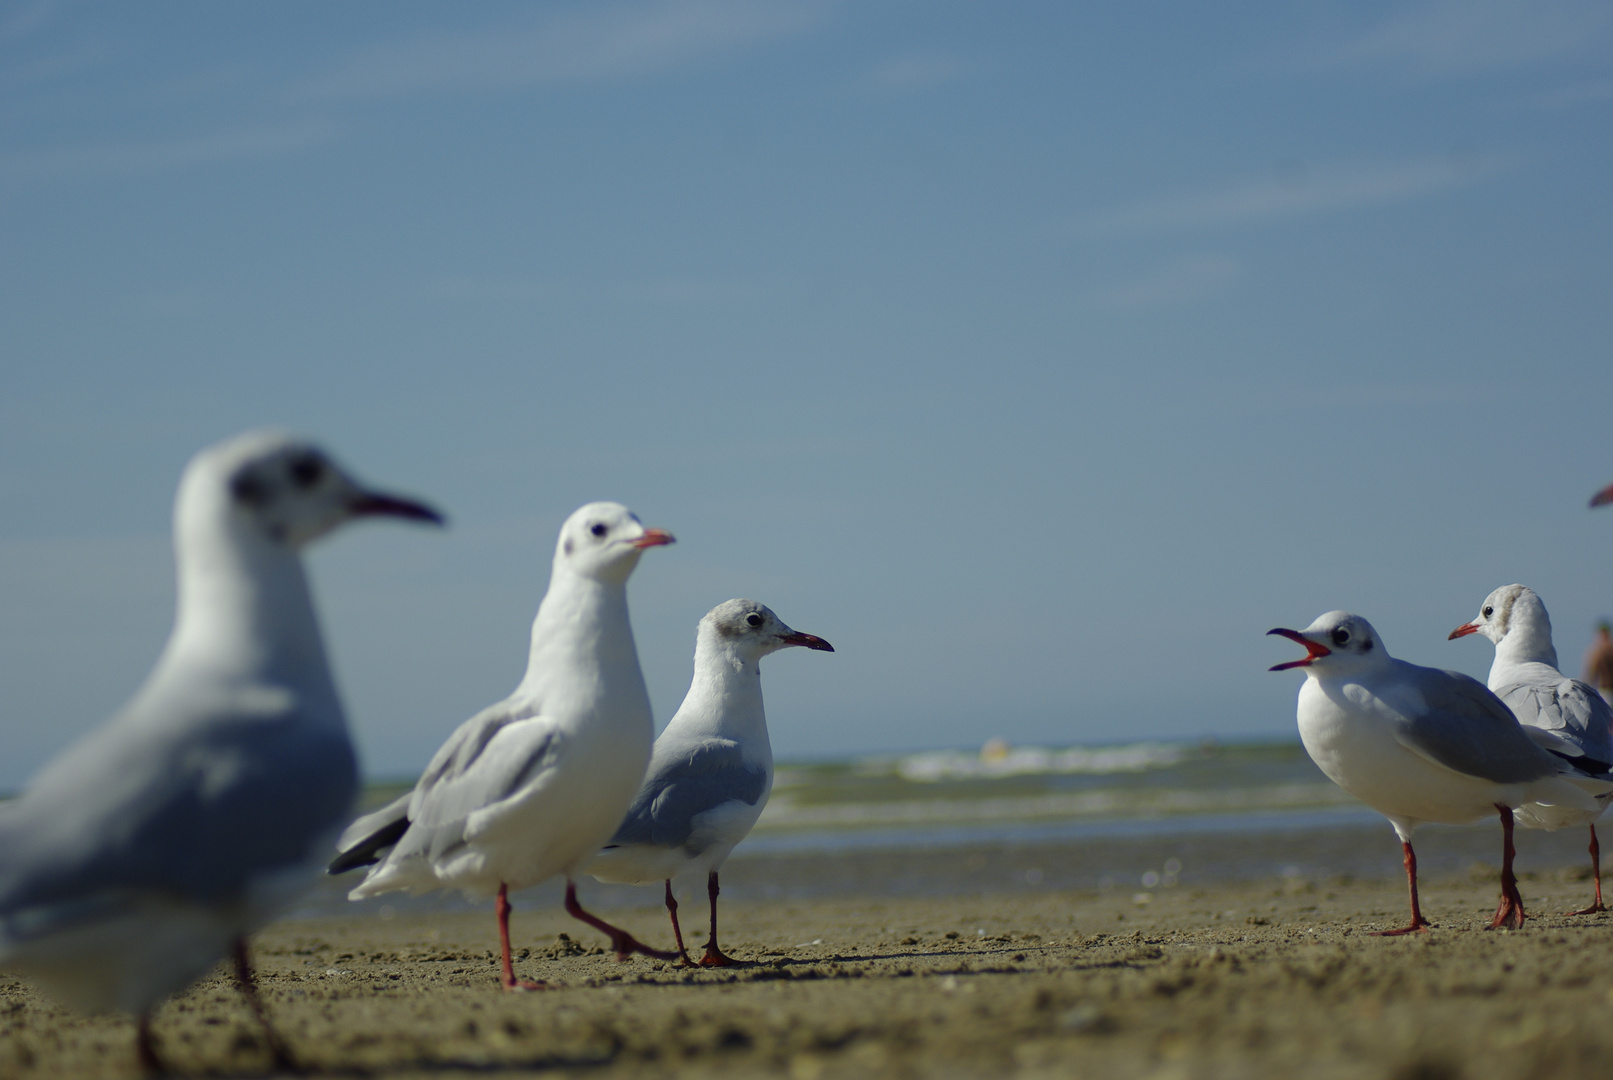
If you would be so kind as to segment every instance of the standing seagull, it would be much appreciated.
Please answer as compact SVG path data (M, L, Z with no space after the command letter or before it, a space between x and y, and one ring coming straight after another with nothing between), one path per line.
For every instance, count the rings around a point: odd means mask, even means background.
M254 432L204 450L190 462L179 487L174 519L178 591L176 624L152 674L120 714L47 765L20 798L0 809L0 966L30 978L63 1003L87 1011L123 1010L139 1016L138 1051L147 1071L162 1071L150 1028L153 1008L233 953L236 978L264 1029L278 1067L292 1062L270 1026L253 982L245 937L285 909L314 880L329 844L349 815L357 784L355 760L300 558L302 547L356 516L385 515L441 523L438 513L419 503L364 490L312 445L279 432Z
M449 885L473 896L494 895L502 956L502 984L508 990L541 988L542 984L516 980L509 941L507 893L564 873L567 912L609 935L619 959L638 951L666 960L675 956L646 948L629 934L580 908L575 895L574 875L616 828L644 777L653 742L653 719L629 621L626 583L645 549L674 542L670 533L644 527L622 504L597 501L576 510L561 527L548 588L534 620L527 673L512 695L464 722L438 751L411 793L352 824L341 837L329 873L374 865L349 896L353 901L401 888L418 893Z
M1558 670L1549 617L1540 597L1527 587L1515 584L1496 589L1484 601L1478 618L1454 629L1448 637L1452 640L1478 632L1495 643L1495 655L1488 679L1488 687L1510 708L1535 743L1587 775L1606 775L1613 760L1613 711L1594 688L1564 675ZM1613 796L1600 796L1596 812L1567 807L1529 803L1516 808L1517 821L1529 828L1552 830L1574 824L1588 824L1595 894L1592 906L1568 914L1592 914L1606 909L1602 901L1598 841L1594 823Z
M1591 779L1535 745L1503 703L1479 682L1463 674L1414 665L1389 656L1371 625L1359 616L1336 610L1322 615L1303 631L1279 628L1267 632L1289 638L1307 648L1307 658L1272 666L1272 671L1303 667L1307 677L1299 692L1297 718L1303 744L1319 768L1340 787L1388 817L1401 841L1410 894L1411 922L1406 928L1381 932L1390 936L1419 931L1429 925L1420 913L1411 833L1423 822L1464 824L1498 811L1503 826L1502 896L1490 927L1520 928L1526 917L1513 872L1512 807L1537 802L1589 811L1599 807L1595 797L1613 790L1613 783Z
M665 883L665 898L680 955L686 965L695 966L684 947L672 884L673 877L706 873L711 932L700 965L725 967L733 962L720 951L717 938L718 871L735 846L749 833L767 803L773 780L773 763L763 704L758 662L765 656L792 645L833 653L833 647L822 638L794 631L765 606L751 600L733 599L714 608L698 623L693 682L685 700L655 743L648 775L609 845L584 868L599 881L634 884Z

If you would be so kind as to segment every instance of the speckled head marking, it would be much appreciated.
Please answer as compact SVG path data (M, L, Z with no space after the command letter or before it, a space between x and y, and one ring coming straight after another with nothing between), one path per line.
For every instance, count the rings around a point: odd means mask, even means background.
M1477 618L1456 628L1448 636L1449 641L1478 632L1498 645L1514 627L1514 616L1521 602L1527 605L1526 596L1538 606L1538 599L1530 589L1520 584L1512 584L1495 589L1485 598Z
M203 508L217 505L221 488L227 515L248 528L258 530L272 542L297 549L355 517L377 515L401 517L441 524L441 515L423 503L365 489L345 473L325 452L311 443L280 431L264 431L247 433L199 454L181 485L180 513L211 513Z
M708 628L729 648L759 657L785 647L799 646L821 651L835 651L823 638L797 632L786 625L766 606L752 600L736 598L714 607L701 621L703 628Z

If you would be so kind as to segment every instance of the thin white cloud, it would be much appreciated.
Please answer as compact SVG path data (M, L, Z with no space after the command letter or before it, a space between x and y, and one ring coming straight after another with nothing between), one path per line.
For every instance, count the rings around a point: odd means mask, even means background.
M1146 275L1093 293L1090 298L1098 306L1123 310L1168 306L1198 300L1230 287L1240 275L1240 267L1236 261L1223 255L1193 254L1173 259Z
M1325 59L1334 64L1400 64L1426 75L1447 75L1529 64L1606 48L1613 25L1613 6L1602 0L1432 0L1406 7Z
M1344 163L1288 169L1276 176L1240 182L1209 191L1143 200L1091 215L1077 223L1080 232L1102 234L1198 230L1327 214L1361 206L1399 202L1471 184L1499 170L1499 162L1457 155L1397 162Z
M304 86L306 94L333 97L376 97L438 88L503 89L547 82L645 75L717 53L806 30L827 10L827 4L808 0L656 0L646 3L620 3L582 8L583 14L475 33L435 34L381 44L357 56L343 68Z
M956 81L970 74L975 69L975 63L953 54L944 52L920 52L890 57L874 65L870 72L871 81L881 86L901 90L919 90Z
M334 139L336 132L332 125L319 120L300 123L257 128L204 137L139 143L105 143L0 154L0 176L23 178L44 178L86 173L158 172L234 159L281 157Z

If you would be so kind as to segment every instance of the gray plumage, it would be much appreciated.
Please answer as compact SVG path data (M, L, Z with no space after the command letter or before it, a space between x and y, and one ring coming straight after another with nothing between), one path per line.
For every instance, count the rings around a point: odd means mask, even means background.
M647 777L609 847L625 844L649 844L661 847L687 847L690 855L699 855L715 838L706 836L707 843L689 848L695 817L733 800L754 806L767 786L767 771L759 764L746 762L740 745L731 739L712 738L656 769Z
M1483 684L1461 672L1425 669L1445 675L1445 680L1422 678L1416 685L1427 706L1427 711L1397 719L1407 744L1434 761L1463 774L1502 784L1523 783L1559 772L1559 761L1534 744L1505 704Z

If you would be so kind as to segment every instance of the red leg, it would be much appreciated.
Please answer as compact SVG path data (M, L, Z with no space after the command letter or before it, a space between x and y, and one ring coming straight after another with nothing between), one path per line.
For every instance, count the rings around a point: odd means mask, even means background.
M1590 827L1590 839L1589 850L1591 858L1595 888L1595 896L1593 904L1586 908L1565 913L1571 915L1586 915L1593 914L1607 910L1603 903L1601 885L1599 858L1599 845L1594 823Z
M569 914L606 934L610 939L618 960L625 960L636 951L656 959L671 961L679 959L678 954L654 949L643 944L626 931L616 927L584 910L577 901L574 882L568 878L565 897L565 909Z
M1513 868L1515 852L1513 844L1513 814L1511 808L1497 804L1503 831L1503 863L1501 873L1501 898L1489 928L1521 929L1527 917L1518 888Z
M236 940L233 953L235 976L240 989L264 1031L275 1069L284 1072L302 1072L270 1023L267 1013L257 990L245 936Z
M669 913L676 940L678 954L680 955L683 966L690 967L697 966L687 953L681 934L681 929L677 914L678 906L673 892L671 879L665 879L665 903Z
M714 870L708 874L708 896L710 908L710 935L705 947L705 952L700 962L701 966L714 967L729 966L736 962L722 953L718 945L717 932L717 902L719 894L718 873Z
M141 1069L145 1075L154 1077L167 1075L167 1071L156 1051L152 1028L152 1020L150 1014L142 1014L137 1021L137 1054Z
M548 989L545 983L517 979L514 973L508 923L511 908L507 896L507 885L501 884L496 899L496 913L499 931L502 961L502 986L507 991Z
M1419 932L1427 932L1427 927L1431 925L1421 916L1417 882L1417 865L1414 851L1409 841L1403 841L1403 863L1408 881L1410 898L1411 920L1407 927L1400 929L1375 932L1375 936L1398 936Z

